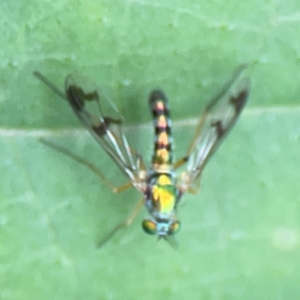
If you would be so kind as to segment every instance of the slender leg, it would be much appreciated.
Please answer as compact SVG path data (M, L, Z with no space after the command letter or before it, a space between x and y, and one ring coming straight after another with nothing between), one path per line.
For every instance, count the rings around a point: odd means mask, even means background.
M187 192L191 194L197 195L199 193L200 187L195 187L197 188L188 188Z
M144 199L141 199L137 204L134 209L125 221L119 224L104 238L97 244L97 247L100 248L113 237L116 232L123 228L125 228L129 226L133 221L137 215L144 203Z
M189 158L189 154L185 156L178 160L173 164L173 168L176 169L180 167L185 164L188 160Z
M201 132L206 119L208 115L209 111L207 108L201 119L200 120L199 124L197 126L196 131L193 138L191 143L189 147L186 155L174 163L173 167L175 169L182 166L184 164L188 161L193 150L197 141L197 139L199 136Z
M196 131L193 138L191 143L189 147L186 155L177 161L173 164L173 168L175 169L180 167L188 161L192 152L194 148L198 137L201 132L206 119L208 115L208 111L206 111L203 115L198 125L197 126Z
M132 187L131 181L121 186L117 187L116 187L105 177L103 173L99 170L92 164L86 160L78 156L68 149L59 145L57 145L42 138L38 140L45 145L71 158L77 162L83 165L89 169L95 174L102 179L104 183L115 193L119 193L131 187Z
M49 80L42 74L40 72L36 71L34 73L35 76L51 89L52 91L63 99L66 100L65 94L58 88Z
M181 166L188 161L191 154L195 148L196 144L201 133L206 120L209 115L218 103L230 88L234 82L235 81L237 80L241 73L245 70L247 66L245 65L241 65L235 72L233 76L225 85L219 93L212 99L211 100L205 108L204 112L196 128L196 130L193 138L191 144L190 144L186 155L182 158L176 162L175 162L173 166L174 168L175 169Z

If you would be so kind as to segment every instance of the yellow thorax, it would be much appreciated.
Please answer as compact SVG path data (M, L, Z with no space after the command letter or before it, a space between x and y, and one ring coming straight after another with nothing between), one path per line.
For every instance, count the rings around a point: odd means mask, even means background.
M157 180L157 184L153 186L152 193L152 198L154 202L153 205L157 208L158 208L160 212L165 213L167 213L174 209L175 202L176 200L176 196L174 192L175 189L171 181L169 176L164 175L160 175Z

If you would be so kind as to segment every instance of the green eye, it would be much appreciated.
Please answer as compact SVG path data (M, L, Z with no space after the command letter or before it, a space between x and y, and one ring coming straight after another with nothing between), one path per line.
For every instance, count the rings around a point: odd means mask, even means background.
M154 222L150 220L144 220L142 223L142 227L144 231L148 234L153 235L157 233L157 224Z
M180 221L176 221L170 225L168 234L170 235L174 235L178 233L180 230L181 226L181 222Z

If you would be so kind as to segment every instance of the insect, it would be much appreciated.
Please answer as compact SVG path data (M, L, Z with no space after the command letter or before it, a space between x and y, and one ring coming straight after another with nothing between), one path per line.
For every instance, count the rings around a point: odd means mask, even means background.
M64 148L53 144L47 141L42 142L69 156L90 169L104 180L107 185L115 192L121 192L133 186L142 194L142 198L126 220L114 228L111 232L99 245L100 247L120 229L130 225L142 206L146 207L150 217L142 222L142 228L147 234L154 235L167 240L180 231L181 223L178 218L176 211L182 197L186 193L198 193L201 175L206 164L221 142L232 128L246 105L250 88L249 79L242 77L246 67L242 66L235 73L233 77L218 95L208 103L196 128L194 136L185 156L177 161L173 159L172 125L171 121L169 103L164 93L159 90L151 91L149 98L149 105L153 116L154 134L154 147L150 167L146 167L143 157L133 148L129 144L123 130L123 119L115 108L113 113L104 112L103 106L104 100L100 99L99 94L96 89L88 92L75 82L71 75L67 76L65 83L65 93L62 92L49 81L45 76L38 72L33 73L37 77L63 99L67 101L78 118L100 145L116 164L120 170L130 181L126 184L116 188L108 181L104 175L90 163ZM178 175L175 170L184 165L187 165L185 170ZM90 103L95 105L93 109L89 108Z

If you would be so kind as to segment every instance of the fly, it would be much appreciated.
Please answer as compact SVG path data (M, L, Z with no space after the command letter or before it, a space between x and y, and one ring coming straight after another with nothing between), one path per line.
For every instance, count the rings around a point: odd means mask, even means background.
M43 140L45 144L71 157L97 174L114 193L121 192L133 186L141 193L142 198L137 204L135 208L126 220L115 227L106 238L101 241L100 247L120 229L130 225L142 206L146 207L150 217L142 221L142 228L148 234L157 236L166 240L180 231L181 223L177 216L177 207L185 193L198 193L201 174L209 159L232 128L246 105L250 88L250 81L242 76L245 67L241 67L218 95L208 103L197 125L194 136L185 156L174 162L173 152L172 126L169 103L164 93L160 90L155 90L150 93L149 104L153 119L154 133L154 144L151 165L147 167L141 155L133 148L129 144L123 130L123 118L112 104L110 112L104 112L98 91L94 89L88 93L77 83L71 75L67 76L65 83L65 93L61 91L41 73L35 71L34 75L63 99L68 102L76 116L115 163L119 169L128 179L128 183L116 188L104 175L89 162L64 148ZM186 164L186 169L178 175L176 169ZM90 104L94 105L93 109L89 108Z

